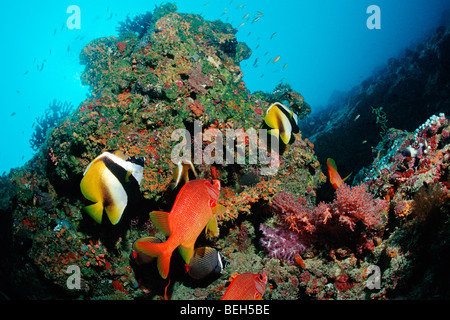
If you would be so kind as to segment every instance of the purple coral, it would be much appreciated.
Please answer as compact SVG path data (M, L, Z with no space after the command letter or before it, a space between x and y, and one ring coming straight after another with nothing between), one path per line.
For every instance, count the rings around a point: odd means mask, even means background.
M199 93L206 94L208 94L207 93L206 87L210 87L214 86L208 75L205 75L202 71L202 67L199 63L197 66L189 70L189 78L187 82L190 87L195 91Z
M294 231L288 229L284 227L278 229L274 229L261 224L260 229L264 235L260 240L262 245L267 249L269 253L269 257L281 259L285 260L289 263L292 264L297 253L303 254L306 250L308 246L307 242L303 240L300 234Z

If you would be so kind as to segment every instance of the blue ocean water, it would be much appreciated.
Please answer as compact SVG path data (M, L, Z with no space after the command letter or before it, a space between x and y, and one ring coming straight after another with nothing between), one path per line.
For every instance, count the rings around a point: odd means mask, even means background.
M220 20L231 23L237 30L238 41L246 42L252 50L252 56L241 64L247 86L252 91L260 90L270 92L281 80L290 84L293 89L301 93L314 111L325 107L331 95L337 91L348 91L367 77L391 57L398 56L406 48L418 42L449 15L450 2L446 0L320 0L316 1L296 0L289 1L244 0L180 0L175 2L179 12L196 13L209 20ZM95 38L117 35L116 29L118 22L153 9L162 1L92 1L82 0L37 2L28 0L19 2L10 1L2 4L0 21L3 38L0 54L1 84L3 98L0 104L0 132L2 144L0 151L0 173L22 165L34 155L29 143L33 130L33 124L54 99L70 102L76 107L85 99L90 90L81 84L80 78L84 67L79 64L79 53L86 44ZM72 4L80 8L80 29L69 29L66 23L72 13L66 11ZM379 7L380 29L368 29L367 21L374 12L366 10L372 5Z

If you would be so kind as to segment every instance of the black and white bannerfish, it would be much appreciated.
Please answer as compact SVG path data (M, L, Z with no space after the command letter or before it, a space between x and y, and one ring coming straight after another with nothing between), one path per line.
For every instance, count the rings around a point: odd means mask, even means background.
M410 146L409 146L401 150L401 154L406 157L414 158L415 157L419 154L419 150L414 148Z
M147 255L139 251L135 248L135 243L139 241L140 242L156 243L160 243L162 242L159 238L152 236L148 236L139 239L134 242L132 248L131 256L134 261L135 261L136 265L141 265L150 263L156 258Z
M229 265L229 262L225 260L225 259L221 253L215 249L210 247L200 247L195 249L188 265L186 263L186 270L190 277L198 280L203 279L211 275L216 274L220 274L225 267Z
M188 182L190 178L194 178L194 180L197 176L197 173L194 166L191 161L187 160L182 160L184 161L179 161L173 171L173 178L172 189L176 189L177 185L178 187L183 180L184 184Z
M263 128L268 129L268 133L274 135L281 140L284 145L285 146L294 142L295 140L293 133L299 133L298 121L298 117L295 113L282 103L274 102L268 109L264 118Z
M140 158L128 157L120 151L105 152L93 160L86 169L80 184L81 191L85 198L94 203L83 208L96 222L101 224L104 210L112 225L116 225L120 220L127 205L136 202L140 195L139 186L143 177L143 169L145 158Z

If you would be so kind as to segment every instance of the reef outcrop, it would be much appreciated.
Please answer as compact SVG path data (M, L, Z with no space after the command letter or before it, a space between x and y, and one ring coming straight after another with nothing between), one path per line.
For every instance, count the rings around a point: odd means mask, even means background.
M302 96L287 85L280 86L274 94L250 93L242 79L243 75L239 63L251 55L250 47L236 39L236 29L227 23L206 21L199 15L178 13L174 4L167 4L119 24L119 37L112 36L91 40L80 53L80 61L85 67L81 81L91 88L91 94L71 115L49 132L34 158L23 167L15 169L2 179L2 226L9 231L1 234L7 244L2 261L2 279L1 290L11 297L26 298L48 298L127 299L142 297L153 299L163 297L165 284L158 280L147 281L148 272L133 268L130 258L133 242L139 238L158 233L148 218L151 210L170 210L176 195L170 187L176 163L172 162L171 153L177 142L172 139L172 133L181 128L192 134L196 123L200 123L202 132L215 129L225 137L228 129L241 129L244 133L251 129L259 130L270 99L280 99L304 117L311 111ZM220 248L234 266L226 271L222 277L205 289L205 295L223 288L231 274L262 258L253 250L258 244L250 233L254 228L241 226L248 219L263 220L270 200L281 188L314 201L316 187L325 181L314 153L312 144L297 135L296 141L281 158L282 164L274 175L260 175L261 164L249 164L248 157L244 163L195 164L199 178L220 180L222 184L220 203L227 209L218 219L222 234L219 239L202 239L198 241ZM80 191L80 182L89 163L105 150L120 150L130 157L145 158L143 177L140 187L143 202L134 210L127 210L117 226L99 225L83 211L85 200ZM199 293L199 289L184 286L186 274L179 270L179 278L172 279L172 298L189 298ZM244 259L236 242L250 241L252 236L254 244L247 264L238 263L236 259ZM79 288L69 289L70 266L74 266L80 277ZM213 141L202 139L201 147L204 151ZM256 265L249 271L259 272Z

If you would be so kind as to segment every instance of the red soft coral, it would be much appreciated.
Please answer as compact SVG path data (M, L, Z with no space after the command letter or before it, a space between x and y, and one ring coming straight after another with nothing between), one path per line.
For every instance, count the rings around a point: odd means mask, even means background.
M381 213L387 209L387 201L373 198L372 194L368 193L364 184L358 185L360 186L351 187L343 183L336 191L336 198L332 205L341 222L348 225L351 230L354 231L355 222L361 221L368 229L372 229L381 224L382 220Z
M387 201L384 200L374 199L372 195L366 191L366 185L351 187L343 183L337 190L335 200L329 204L322 202L313 208L308 208L294 200L293 196L285 192L280 193L275 196L273 200L273 208L281 217L288 224L289 228L304 235L309 235L313 241L330 241L335 242L352 240L354 244L357 248L373 248L372 238L369 236L362 237L359 235L368 233L370 235L374 234L378 227L382 224L383 216L387 211ZM370 241L372 245L365 245Z

